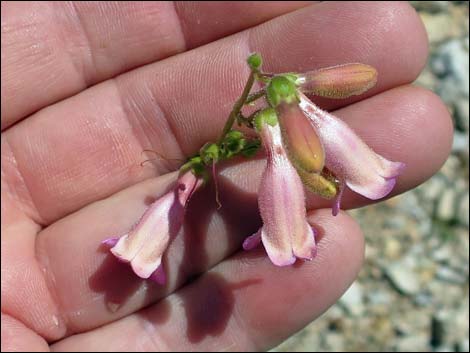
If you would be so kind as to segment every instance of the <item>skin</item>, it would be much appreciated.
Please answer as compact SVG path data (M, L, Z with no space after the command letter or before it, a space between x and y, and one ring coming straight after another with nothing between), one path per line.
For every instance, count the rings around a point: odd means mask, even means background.
M308 199L310 221L320 232L318 255L312 262L299 262L288 268L273 267L262 248L248 252L241 251L242 240L260 228L256 192L263 161L236 161L220 168L219 187L222 208L218 211L211 185L191 199L182 233L172 242L164 260L169 282L163 287L137 279L126 265L119 262L98 245L102 239L123 234L141 216L148 204L164 193L174 179L179 162L159 160L140 168L142 149L151 148L170 158L184 158L197 151L204 142L217 139L234 100L239 96L248 73L244 58L253 50L262 53L266 72L304 71L349 62L361 62L374 66L379 72L378 84L364 95L344 100L314 100L323 108L333 111L347 122L376 152L408 166L392 194L401 193L423 182L439 169L449 154L452 132L449 114L440 99L430 92L409 85L423 68L428 54L425 30L414 10L407 3L387 2L309 4L298 2L265 4L255 3L155 3L115 5L111 3L31 4L2 2L2 179L1 283L2 301L1 350L265 350L277 344L321 314L339 298L355 278L362 265L364 246L360 228L344 211L333 219L328 202L312 196ZM370 204L368 200L345 191L343 209Z

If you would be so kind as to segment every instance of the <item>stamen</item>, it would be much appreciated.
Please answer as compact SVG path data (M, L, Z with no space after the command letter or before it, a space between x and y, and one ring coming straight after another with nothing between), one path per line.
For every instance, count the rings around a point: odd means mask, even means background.
M166 162L177 161L182 163L186 161L185 160L177 158L168 158L164 156L160 153L154 150L149 149L145 149L140 153L142 154L146 152L150 152L155 154L160 158L155 158L147 159L141 163L140 164L141 168L147 162L153 161L159 159L166 161ZM173 169L170 164L170 168L167 169Z
M215 199L218 206L217 209L218 211L222 206L221 202L220 204L218 189L218 185L216 173L216 163L217 162L213 161L212 166L212 176L214 181L215 191Z

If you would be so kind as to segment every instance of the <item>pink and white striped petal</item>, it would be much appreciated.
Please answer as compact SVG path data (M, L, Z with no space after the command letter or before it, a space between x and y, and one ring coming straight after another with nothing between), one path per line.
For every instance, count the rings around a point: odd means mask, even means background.
M154 202L145 212L141 218L128 234L124 235L117 240L116 238L110 238L103 241L104 245L113 246L110 250L119 260L130 263L133 270L138 276L145 279L150 277L158 283L165 282L165 276L162 269L162 257L168 246L170 239L177 235L183 222L185 207L191 195L203 183L190 171L182 175L178 180L175 187L169 192Z
M306 219L305 197L302 183L295 169L290 162L283 147L279 123L272 127L265 122L261 127L260 135L267 153L267 165L262 177L259 189L258 202L261 216L264 224L259 232L245 240L244 248L253 248L260 236L263 244L271 261L278 266L285 266L293 264L297 258L312 259L315 253L315 241L312 230Z
M370 199L379 199L389 194L395 185L397 176L403 171L405 163L389 161L376 153L366 145L348 125L331 114L320 109L305 96L299 92L300 101L299 106L316 130L324 147L326 156L325 165L340 181L345 183L352 190Z

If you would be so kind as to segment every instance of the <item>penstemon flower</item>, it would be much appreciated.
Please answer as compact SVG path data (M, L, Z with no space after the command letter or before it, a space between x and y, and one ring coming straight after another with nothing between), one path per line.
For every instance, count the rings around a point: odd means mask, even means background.
M390 161L374 152L341 120L319 108L304 95L309 94L338 99L362 94L376 84L377 72L373 67L359 63L345 64L303 73L270 74L261 71L262 60L258 54L252 54L247 61L251 71L241 96L235 103L218 140L206 144L180 168L180 176L175 187L149 207L140 220L129 233L119 238L109 238L102 242L111 247L111 253L121 260L129 263L139 277L152 279L161 284L165 283L165 273L162 267L161 260L171 238L177 234L183 222L185 208L191 196L212 173L217 191L216 174L216 164L237 156L248 158L254 155L262 143L267 155L267 164L260 183L258 203L263 224L257 233L245 239L242 247L248 251L262 242L271 261L278 266L291 265L298 258L310 260L315 256L316 248L313 229L306 220L304 188L332 201L332 212L334 216L339 212L342 195L346 187L372 200L383 198L390 193L404 167L403 163ZM244 105L249 105L261 98L267 99L268 107L246 116L242 112ZM250 138L233 128L234 122L255 130L259 138ZM256 80L266 86L260 91L249 94Z
M267 90L270 103L277 111L283 134L283 139L292 161L303 181L310 190L326 198L335 198L333 209L333 215L337 214L339 210L341 197L345 186L366 197L374 200L382 198L390 193L396 182L396 178L404 168L404 164L400 162L392 162L372 151L343 121L320 109L301 92L291 78L280 75L272 78ZM363 85L370 86L368 80L361 80L359 84L352 79L349 85L344 85L347 97L353 92L363 92ZM328 89L320 87L316 90L328 95ZM346 66L338 66L338 70L344 71ZM375 79L375 75L370 75L371 79ZM333 68L329 73L334 73Z
M279 266L290 265L295 262L297 258L312 259L315 254L316 250L313 230L306 220L305 197L302 182L288 158L283 146L280 128L277 122L276 114L272 108L268 108L260 113L256 118L255 123L256 128L259 132L267 154L267 165L262 178L258 194L258 200L260 212L264 224L258 232L245 240L243 247L248 250L258 245L261 239L272 263Z
M126 234L118 238L110 238L103 241L104 244L111 247L110 251L114 255L121 261L130 263L131 266L136 275L144 279L149 278L160 284L166 283L166 278L162 263L162 257L169 243L170 239L176 235L181 227L183 220L185 208L191 195L202 185L202 180L196 177L192 172L188 171L179 177L174 188L153 203L146 211L134 227Z

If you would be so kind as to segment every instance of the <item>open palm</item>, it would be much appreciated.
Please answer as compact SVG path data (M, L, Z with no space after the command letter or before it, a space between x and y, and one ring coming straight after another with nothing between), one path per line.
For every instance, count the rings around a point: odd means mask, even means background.
M216 139L249 73L244 60L253 51L261 52L267 72L303 71L350 62L362 62L376 67L379 73L378 85L366 95L344 101L316 100L323 108L336 111L375 151L392 160L405 162L408 166L394 192L404 192L430 177L444 161L450 149L451 125L446 108L434 94L410 85L425 64L427 53L426 33L413 9L405 3L310 3L298 2L270 3L243 2L47 3L2 3L2 192L1 277L2 305L2 350L264 350L274 346L321 314L341 296L360 270L364 248L360 228L345 212L333 218L326 202L310 197L310 221L321 231L317 258L285 269L273 266L262 250L246 253L241 250L241 241L260 227L255 193L264 161L237 161L220 171L220 194L223 207L218 211L210 185L193 197L187 212L186 223L164 258L169 281L165 287L137 278L130 269L99 246L101 239L125 233L153 200L163 194L174 180L179 161L158 160L141 168L142 150L150 148L170 158L183 159L197 151L204 142ZM360 207L370 201L347 193L343 203L344 208Z

